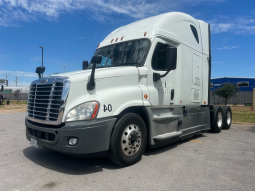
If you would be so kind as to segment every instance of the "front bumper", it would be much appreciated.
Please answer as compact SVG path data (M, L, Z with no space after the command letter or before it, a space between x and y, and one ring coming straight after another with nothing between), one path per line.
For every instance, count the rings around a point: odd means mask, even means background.
M64 126L56 126L58 127L51 126L35 123L26 119L26 136L29 141L33 138L37 140L38 145L53 150L67 154L76 156L87 157L93 157L105 155L106 156L109 149L109 145L112 129L117 118L106 118L104 119L98 119L89 121L69 122L64 124ZM70 146L68 143L70 138L74 137L78 139L78 143L74 146Z

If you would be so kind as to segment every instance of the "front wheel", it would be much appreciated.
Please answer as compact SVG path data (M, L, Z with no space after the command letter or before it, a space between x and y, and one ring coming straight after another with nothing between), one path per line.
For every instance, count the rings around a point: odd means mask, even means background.
M119 119L119 121L115 124L113 132L111 137L108 158L114 163L120 166L128 166L134 164L139 161L145 149L147 140L147 133L146 126L142 118L138 115L134 113L128 113Z

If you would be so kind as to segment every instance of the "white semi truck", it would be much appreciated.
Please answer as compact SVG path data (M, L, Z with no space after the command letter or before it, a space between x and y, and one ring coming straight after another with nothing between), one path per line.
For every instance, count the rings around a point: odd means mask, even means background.
M209 105L210 76L211 72L210 25L201 20L197 20L187 14L176 12L170 12L135 22L117 29L108 35L98 46L89 64L83 70L41 78L32 82L28 99L26 122L26 137L35 146L40 146L70 155L85 157L92 157L107 156L114 163L121 166L131 165L139 161L146 147L155 148L211 130L212 132L219 133L222 129L230 129L232 114L230 108L226 106L222 107Z

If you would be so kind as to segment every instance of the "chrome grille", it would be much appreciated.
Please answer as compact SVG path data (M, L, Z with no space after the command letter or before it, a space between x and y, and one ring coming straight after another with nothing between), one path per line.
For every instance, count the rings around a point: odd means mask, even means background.
M54 82L56 83L48 84L31 84L30 89L28 100L27 111L27 115L32 118L41 120L50 121L57 121L60 110L60 106L65 102L60 98L62 98L63 84L62 82Z

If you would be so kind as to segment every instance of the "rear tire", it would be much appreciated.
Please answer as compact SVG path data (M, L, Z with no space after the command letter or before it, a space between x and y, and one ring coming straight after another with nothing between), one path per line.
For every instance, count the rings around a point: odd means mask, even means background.
M214 106L213 109L213 116L212 120L211 131L215 133L220 133L222 129L223 125L223 117L222 113L223 115L222 108L219 106Z
M232 112L230 107L228 106L224 106L222 107L223 121L223 127L221 128L225 129L229 129L231 125L232 121Z
M146 146L147 140L147 133L146 126L142 118L138 115L134 113L128 113L120 118L118 122L115 124L113 132L111 138L110 142L110 146L108 156L109 160L117 165L122 167L131 165L137 163L141 158Z

